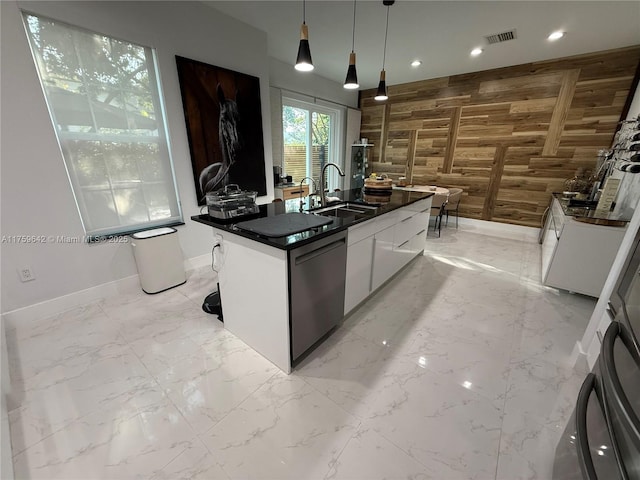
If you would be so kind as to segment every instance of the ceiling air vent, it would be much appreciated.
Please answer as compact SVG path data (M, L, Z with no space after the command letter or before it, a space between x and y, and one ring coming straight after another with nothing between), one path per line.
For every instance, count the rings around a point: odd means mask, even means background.
M516 33L515 29L501 33L484 36L489 44L493 44L500 43L516 39Z

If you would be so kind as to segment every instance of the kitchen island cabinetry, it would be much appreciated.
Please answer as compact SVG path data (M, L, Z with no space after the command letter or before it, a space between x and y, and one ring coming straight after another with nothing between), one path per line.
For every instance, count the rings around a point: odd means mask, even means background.
M349 312L365 299L371 293L371 273L373 264L374 236L372 235L355 243L348 245L347 253L345 293L344 313L345 315Z
M544 236L542 244L542 282L546 285L594 297L599 297L626 230L626 226L610 226L584 222L582 217L567 214L567 209L558 198L554 197L546 220Z
M324 335L340 322L344 314L356 306L424 249L428 216L431 193L393 192L388 202L364 212L346 209L347 215L328 215L329 223L284 236L270 236L247 230L245 225L218 222L206 215L191 217L195 221L212 227L214 243L214 266L217 271L225 328L284 371L290 373L297 360L303 357L306 351L324 339ZM279 218L268 224L293 222L293 215L285 219L279 216L290 214L284 201L260 206L260 219ZM356 204L360 191L336 192L344 203ZM378 260L375 247L376 238L386 244L384 255ZM310 218L321 218L309 213ZM375 271L376 283L372 282Z
M424 249L432 199L430 197L350 228L348 236L347 265L344 314L347 314L394 275Z

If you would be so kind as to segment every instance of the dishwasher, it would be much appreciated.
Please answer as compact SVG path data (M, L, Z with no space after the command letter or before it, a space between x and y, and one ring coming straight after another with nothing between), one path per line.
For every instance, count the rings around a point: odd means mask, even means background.
M344 309L347 244L347 233L345 231L326 237L307 245L289 251L289 271L291 354L292 362L296 360L342 320Z

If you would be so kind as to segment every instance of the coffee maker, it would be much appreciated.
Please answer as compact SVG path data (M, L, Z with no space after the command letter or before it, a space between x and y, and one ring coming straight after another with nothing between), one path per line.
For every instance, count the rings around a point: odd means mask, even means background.
M282 181L281 177L282 173L282 167L280 166L273 166L274 186L280 185Z

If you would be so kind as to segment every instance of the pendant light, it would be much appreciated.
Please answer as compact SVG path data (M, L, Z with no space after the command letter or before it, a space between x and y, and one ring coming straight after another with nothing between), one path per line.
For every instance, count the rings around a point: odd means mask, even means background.
M356 0L354 0L353 11L353 19L352 42L352 50L349 56L349 64L344 86L345 89L355 89L359 88L356 69L356 55L354 51L355 41L355 33L356 11Z
M300 41L295 68L296 70L305 72L312 71L314 67L311 56L308 38L308 28L306 24L306 2L303 0L303 21L300 32Z
M383 101L388 99L386 83L385 60L386 62L386 50L388 31L389 7L395 3L395 0L383 0L383 4L387 7L386 26L385 33L385 37L383 55L383 62L382 69L380 75L380 79L377 91L374 99L378 101Z

